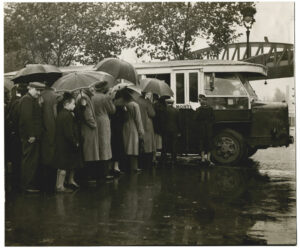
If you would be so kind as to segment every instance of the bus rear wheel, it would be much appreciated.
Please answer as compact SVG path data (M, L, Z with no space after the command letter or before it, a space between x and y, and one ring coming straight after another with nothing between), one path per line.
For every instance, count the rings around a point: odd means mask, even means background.
M247 150L247 148L244 140L242 135L236 131L231 129L223 129L214 137L213 142L212 157L214 161L218 164L227 165L236 165L245 157Z

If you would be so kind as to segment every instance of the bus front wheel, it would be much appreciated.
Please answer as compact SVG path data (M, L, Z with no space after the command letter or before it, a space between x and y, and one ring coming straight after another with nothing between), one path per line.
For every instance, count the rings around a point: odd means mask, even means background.
M213 142L212 157L215 162L219 164L228 165L236 165L244 158L246 151L247 153L247 148L244 140L242 135L236 131L231 129L223 129L214 137Z

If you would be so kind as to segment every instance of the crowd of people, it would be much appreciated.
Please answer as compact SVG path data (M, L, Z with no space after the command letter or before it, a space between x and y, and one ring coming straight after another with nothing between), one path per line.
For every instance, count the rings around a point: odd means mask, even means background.
M134 173L139 172L142 167L148 167L158 164L157 151L161 149L160 164L164 164L167 159L167 147L171 154L171 164L176 164L177 142L181 132L178 110L173 107L173 99L166 97L160 97L155 94L142 92L139 96L127 87L114 92L106 86L105 82L86 89L82 89L71 93L66 92L59 94L46 84L37 82L32 82L26 85L14 87L5 100L5 156L6 172L12 168L12 183L13 188L22 192L37 192L41 191L50 192L71 192L77 188L87 186L91 182L99 182L111 179L127 172ZM199 98L201 105L195 119L202 125L201 131L198 135L200 152L203 162L206 154L210 164L211 137L213 118L213 111L206 103L206 99L203 95Z

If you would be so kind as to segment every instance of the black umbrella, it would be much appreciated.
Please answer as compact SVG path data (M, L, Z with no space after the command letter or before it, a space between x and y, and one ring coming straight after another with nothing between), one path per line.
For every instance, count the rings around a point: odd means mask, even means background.
M123 60L115 58L106 58L100 62L95 66L97 71L102 71L108 73L114 77L116 79L125 79L135 84L139 84L137 73L135 69L132 64Z
M154 93L160 96L173 96L174 94L168 84L161 80L159 80L155 78L146 78L141 80L141 87L143 92L149 92Z
M55 82L56 80L62 76L62 73L56 66L43 64L27 64L25 68L21 69L17 74L12 80L15 83L19 83L40 82L45 82L45 81L51 84Z

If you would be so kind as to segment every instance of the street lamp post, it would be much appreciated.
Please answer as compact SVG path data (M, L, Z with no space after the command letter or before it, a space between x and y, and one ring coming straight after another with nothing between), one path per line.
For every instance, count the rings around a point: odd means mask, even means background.
M243 15L243 23L246 28L247 44L246 50L247 58L251 57L251 50L249 41L250 33L250 29L251 29L253 24L255 21L254 16L256 12L256 10L255 8L251 6L247 6L241 10L241 14Z

